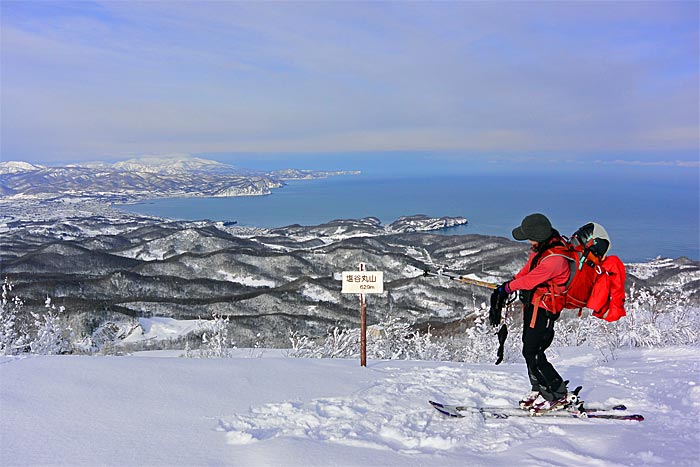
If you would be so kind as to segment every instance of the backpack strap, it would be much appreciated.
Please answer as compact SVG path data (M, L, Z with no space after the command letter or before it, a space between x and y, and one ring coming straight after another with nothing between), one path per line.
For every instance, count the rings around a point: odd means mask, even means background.
M555 302L555 298L561 295L565 295L570 286L579 267L578 260L578 253L567 244L565 239L553 243L551 247L543 251L538 261L538 264L551 257L561 257L567 260L569 267L569 275L565 284L556 284L551 281L544 282L534 289L541 288L545 289L542 295L537 296L533 316L529 327L533 328L536 318L537 309L541 303L547 299L547 297L551 298L553 308L556 308Z
M551 251L558 247L565 247L565 240L562 238L556 238L556 239L547 244L545 248L541 251L537 253L530 264L529 272L531 271L545 258L555 253Z
M548 245L546 249L538 253L531 263L530 270L531 271L547 258L551 256L566 256L555 252L555 249L564 247L564 244L562 240L557 239ZM529 325L530 329L535 327L539 308L542 301L542 295L537 295L533 304L532 302L533 308L532 316ZM534 290L547 285L546 283L536 286Z
M533 310L532 315L529 326L532 330L535 328L536 322L539 306L541 302L542 296L538 296L533 304Z
M564 254L560 253L551 252L550 254L546 255L543 259L555 256L562 257L568 260L569 262L570 273L567 282L562 286L567 290L572 281L577 270L581 268L582 262L579 264L577 264L577 260L569 255Z

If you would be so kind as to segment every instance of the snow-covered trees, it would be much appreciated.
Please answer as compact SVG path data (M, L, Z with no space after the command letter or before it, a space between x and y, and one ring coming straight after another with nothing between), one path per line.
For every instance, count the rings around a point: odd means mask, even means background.
M73 334L71 329L63 323L59 315L65 311L64 307L57 307L51 303L51 299L48 296L45 303L46 313L31 313L34 320L35 336L29 345L32 354L55 355L69 353L71 349L71 342Z
M629 347L655 347L675 345L698 345L700 341L700 308L693 305L687 293L674 290L655 291L633 287L628 294L626 307L627 317L610 324L585 312L580 317L575 311L565 310L556 325L555 345L572 346L588 345L599 350L605 360L614 359L618 349ZM2 294L0 302L0 355L14 355L22 353L49 354L82 353L123 353L147 347L131 347L123 340L141 325L131 322L105 323L86 336L76 336L67 322L63 307L57 307L48 296L43 309L26 307L21 298L12 295L12 284L6 280L2 284ZM498 343L494 328L489 325L487 305L474 302L469 309L465 309L464 331L438 336L430 328L422 331L412 322L389 316L368 328L367 355L370 359L446 360L470 362L495 362ZM210 320L199 321L196 331L179 335L176 341L148 340L148 349L179 348L187 341L186 357L221 358L230 357L235 346L230 318L214 313ZM306 336L297 331L290 331L288 355L294 357L323 358L359 358L359 329L334 327L322 339ZM505 313L509 334L505 347L505 361L520 361L522 322L517 304Z
M0 355L13 355L25 351L28 344L29 338L26 334L20 327L17 322L18 311L22 309L23 303L18 296L11 297L12 285L6 278L2 284L2 294L0 302Z
M488 311L483 304L469 314L473 319L473 325L468 328L464 334L448 337L437 337L432 334L430 328L425 332L418 331L413 324L404 320L389 316L379 323L368 328L367 341L367 358L372 359L388 359L462 361L478 362L495 361L498 344L494 329L488 324ZM287 354L292 357L311 358L359 358L359 329L341 329L334 327L323 340L317 342L296 332L290 332L289 337L291 348ZM506 348L506 355L512 355L514 351L511 345Z
M555 344L569 346L589 345L599 350L605 360L614 359L617 349L628 347L657 347L675 345L697 345L700 341L700 308L689 305L690 299L687 293L667 290L659 293L633 287L628 295L627 306L627 316L612 324L592 316L589 311L584 311L579 317L577 311L565 310L556 325ZM391 318L368 329L367 345L368 359L382 359L446 360L470 362L495 362L498 343L494 328L489 325L487 307L483 304L466 314L473 322L463 333L446 338L416 331L411 323ZM359 354L359 330L332 328L324 339L317 341L296 332L290 332L289 338L292 347L288 353L291 357L324 358L357 358ZM520 361L522 325L518 306L506 313L506 323L510 334L505 344L505 361Z
M450 358L450 352L445 342L434 338L429 331L421 332L413 328L412 324L393 317L387 317L384 321L369 328L367 336L367 358L373 359L446 360ZM341 329L334 327L322 342L317 343L302 335L297 332L290 332L289 338L292 348L288 351L289 356L305 358L359 358L359 348L360 336L359 329Z
M202 338L202 346L197 350L193 350L187 345L185 356L189 358L223 358L230 357L232 350L236 348L235 344L229 336L229 317L224 317L218 313L213 313L212 320L203 322L199 324Z
M2 285L2 297L0 301L0 355L14 355L25 352L48 355L69 353L72 349L71 341L74 337L71 328L64 323L61 318L64 308L54 306L48 296L45 303L46 312L42 313L34 312L29 313L33 320L21 319L22 309L24 304L20 297L10 295L12 289L12 285L6 278Z

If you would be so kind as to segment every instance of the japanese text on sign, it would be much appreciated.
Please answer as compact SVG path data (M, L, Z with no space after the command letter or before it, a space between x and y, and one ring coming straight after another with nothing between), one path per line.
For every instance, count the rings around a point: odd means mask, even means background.
M346 271L342 273L342 293L359 294L380 293L384 293L383 284L383 272L379 271Z

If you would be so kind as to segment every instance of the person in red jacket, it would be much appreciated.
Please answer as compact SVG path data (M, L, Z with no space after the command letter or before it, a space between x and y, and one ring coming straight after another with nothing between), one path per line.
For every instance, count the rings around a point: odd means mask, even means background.
M542 214L537 213L526 216L520 225L513 230L512 235L517 241L528 240L531 244L531 252L525 266L515 275L514 279L499 286L496 293L507 294L518 291L524 306L523 339L522 353L526 362L531 390L520 402L521 408L541 412L561 409L567 406L569 401L566 383L546 357L545 351L552 343L554 336L554 323L558 319L560 310L556 309L555 301L548 299L555 290L565 288L570 275L569 261L564 257L554 254L550 250L556 246L563 245L563 240L557 230L553 229L549 219Z

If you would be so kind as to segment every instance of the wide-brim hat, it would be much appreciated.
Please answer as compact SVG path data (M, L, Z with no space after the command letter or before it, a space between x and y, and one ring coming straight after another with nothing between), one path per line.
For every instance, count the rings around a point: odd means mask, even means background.
M516 227L512 232L513 237L517 240L532 240L538 242L542 242L546 240L551 236L553 231L552 226L548 218L542 214L537 213L526 216L523 220L520 226Z

